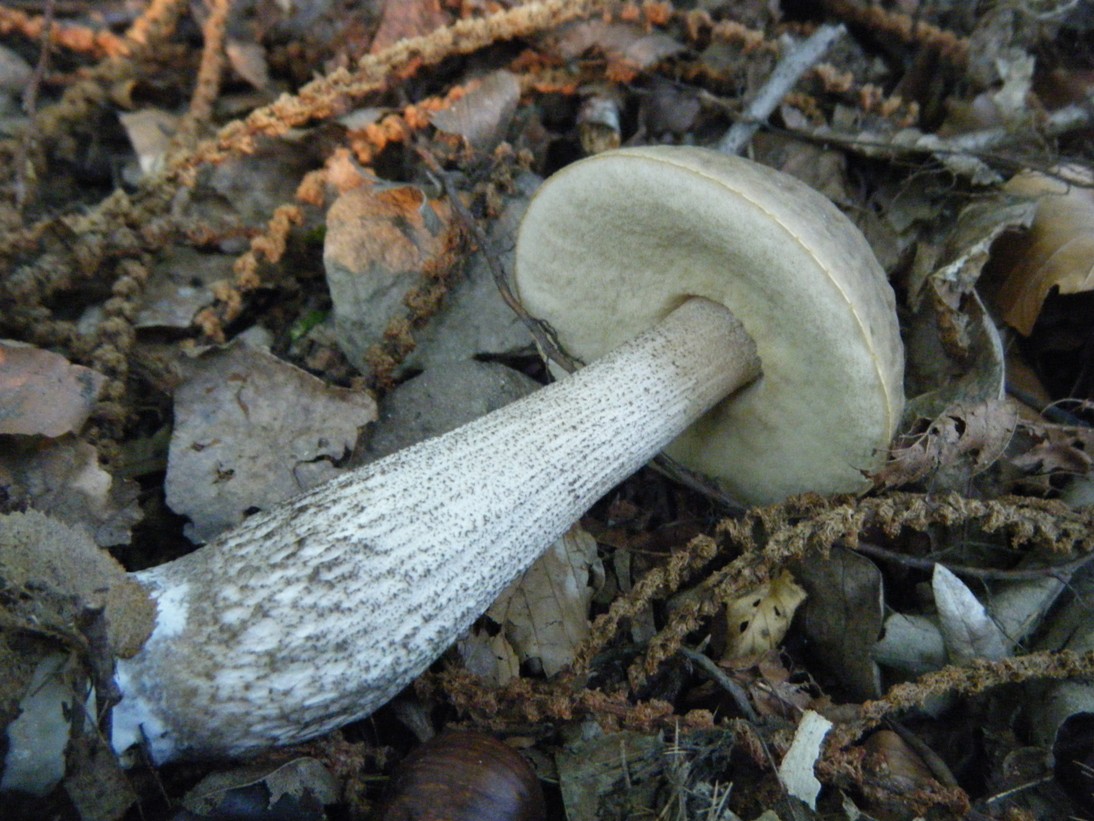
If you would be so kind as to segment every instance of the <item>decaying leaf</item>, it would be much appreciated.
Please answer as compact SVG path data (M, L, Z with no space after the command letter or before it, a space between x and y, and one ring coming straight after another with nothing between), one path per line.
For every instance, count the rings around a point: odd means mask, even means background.
M152 630L156 611L147 591L131 577L107 551L100 549L83 529L72 527L34 510L0 517L0 579L5 590L3 617L6 626L21 624L28 635L34 633L62 635L79 633L79 619L87 608L104 610L109 646L114 654L128 658L136 653Z
M519 101L520 85L516 76L507 71L496 71L474 82L468 92L447 108L434 112L430 117L431 123L440 130L460 136L472 147L481 151L491 151L504 137Z
M233 69L247 82L256 89L261 90L265 89L269 80L265 48L258 42L241 40L236 38L228 38L225 47L225 52Z
M631 806L652 806L660 781L655 777L663 770L665 758L665 741L660 735L624 732L582 740L557 753L555 757L566 818L572 821L593 821L605 817L626 818L627 798L633 802ZM617 812L604 815L605 805L616 805ZM636 800L639 794L645 801Z
M62 710L73 706L85 678L74 654L54 652L39 660L27 648L14 646L15 630L6 636L0 632L0 660L5 662L0 680L0 725L10 746L5 756L3 777L0 781L0 791L18 790L38 797L48 794L65 775L65 756L69 727ZM22 750L36 752L32 756Z
M33 74L33 68L18 54L5 46L0 46L0 91L7 93L22 93Z
M800 626L809 643L811 655L834 675L852 693L861 698L875 698L881 694L879 671L870 652L883 628L883 597L881 573L871 559L844 548L834 547L825 561L803 561L796 565L798 578L809 595L799 618Z
M39 435L54 437L76 432L83 426L92 411L106 380L102 374L88 368L73 364L60 355L16 342L0 341L0 434Z
M464 666L470 672L477 676L488 686L501 687L520 675L520 660L512 646L502 632L492 634L488 629L475 627L463 638L457 642L457 649Z
M152 273L144 293L141 306L134 323L137 328L187 328L199 310L213 301L213 285L220 280L230 280L234 257L224 254L201 252L183 245L166 248L153 265Z
M1088 474L1094 465L1094 430L1085 427L1056 425L1039 422L1035 424L1023 424L1023 430L1032 438L1032 447L1022 453L1010 457L1012 465L1027 473L1044 475L1061 472L1076 475Z
M785 636L797 608L806 599L806 593L795 581L788 570L775 579L727 604L727 643L724 658L735 658L763 653L777 646Z
M326 385L320 380L262 350L238 343L224 350L212 351L188 364L189 375L175 394L175 429L172 437L165 486L168 503L174 511L192 518L191 538L203 542L241 521L248 509L268 507L338 474L333 462L342 459L355 445L360 428L376 419L376 406L371 396Z
M582 528L575 526L549 548L517 582L505 590L486 614L502 626L505 636L522 660L538 659L547 676L555 674L572 660L574 651L589 632L588 611L594 590L590 585L591 568L598 561L596 541Z
M146 176L156 173L162 168L165 156L178 125L178 116L163 110L149 108L134 112L121 112L118 116L136 154L142 175Z
M640 26L628 23L611 23L596 19L574 24L565 28L558 43L558 49L565 59L575 59L587 52L597 52L605 56L609 62L608 75L620 79L632 77L638 72L683 49L683 45L672 38L658 31L648 33Z
M277 813L302 819L325 818L320 807L337 802L340 792L340 784L319 760L309 757L298 757L284 763L246 765L237 769L209 774L182 798L182 805L197 817L236 817L249 815L272 814L275 806Z
M1045 577L998 583L993 586L988 608L993 620L1013 648L1033 633L1067 585L1068 577L1058 571L1054 573L1050 568L1045 568Z
M1010 402L992 401L970 406L955 405L929 423L925 428L904 438L909 444L894 448L891 461L872 476L879 487L889 488L918 481L930 475L937 481L944 469L953 473L948 483L963 484L967 479L984 471L1002 456L1013 435L1018 423L1017 412Z
M895 731L884 729L873 733L860 746L867 752L863 764L864 769L871 774L871 784L885 786L873 793L866 801L866 806L873 817L897 819L910 817L903 807L904 797L918 790L928 791L939 781L921 755Z
M373 54L383 51L402 39L424 35L448 22L448 16L442 8L439 0L384 0L381 18L370 47Z
M993 321L975 288L994 243L1006 230L1030 224L1034 211L1027 201L988 199L964 207L955 223L941 227L934 238L919 243L908 284L909 302L914 311L905 324L906 352L906 386L909 397L905 415L935 416L954 403L972 404L1003 398L1005 372L1003 346Z
M942 634L950 661L959 664L966 664L977 659L998 660L1007 657L1011 651L1010 642L976 597L960 579L941 564L936 564L932 580L935 604L938 610Z
M1026 336L1031 333L1047 296L1055 287L1062 294L1074 294L1094 290L1094 188L1090 187L1094 179L1089 171L1078 167L1058 169L1063 178L1035 172L1021 172L1004 186L1008 193L1033 199L1037 206L1036 215L1028 233L1004 238L994 252L1000 263L1005 279L996 298L1006 322Z
M744 688L757 714L762 717L775 716L785 719L794 719L807 707L815 701L815 696L810 690L810 684L788 669L778 649L773 649L763 654L723 661L718 665L726 670L732 678Z
M899 673L914 677L943 667L946 663L945 643L935 618L912 614L895 613L886 619L883 637L872 647L871 656L875 662Z
M7 502L13 506L29 507L50 515L69 525L82 527L89 531L97 544L104 547L129 543L132 527L142 516L137 500L138 488L135 482L115 478L100 466L95 447L68 435L43 444L31 440L0 448L0 484L8 495Z

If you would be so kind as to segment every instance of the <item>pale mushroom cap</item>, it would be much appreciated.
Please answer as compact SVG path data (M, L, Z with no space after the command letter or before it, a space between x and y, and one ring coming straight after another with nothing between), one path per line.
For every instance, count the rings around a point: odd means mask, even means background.
M800 492L858 492L870 486L863 473L881 465L903 409L903 357L893 293L871 249L857 228L823 196L792 177L746 160L699 148L645 147L606 152L568 166L547 180L534 198L522 224L517 245L515 283L520 298L532 315L550 322L566 351L588 363L653 325L690 296L702 296L728 306L755 340L764 367L761 379L715 407L669 446L668 455L719 481L740 500L755 504L771 503Z

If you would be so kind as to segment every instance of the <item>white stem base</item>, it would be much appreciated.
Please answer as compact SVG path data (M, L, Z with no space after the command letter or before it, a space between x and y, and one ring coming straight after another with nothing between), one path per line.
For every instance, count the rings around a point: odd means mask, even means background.
M120 750L144 737L156 762L184 756L242 754L268 746L302 741L373 712L419 675L489 606L498 593L521 573L597 499L646 462L715 403L759 374L759 363L751 339L724 306L692 298L650 331L572 376L466 426L352 472L272 510L255 515L213 543L181 559L136 575L158 599L157 629L136 658L119 662L117 679L125 698L114 710L114 745Z

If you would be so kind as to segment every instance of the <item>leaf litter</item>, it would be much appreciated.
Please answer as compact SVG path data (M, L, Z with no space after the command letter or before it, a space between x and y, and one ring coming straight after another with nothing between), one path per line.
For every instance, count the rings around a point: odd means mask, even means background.
M773 68L822 22L850 27L828 54L803 70L749 146L756 157L818 186L862 227L898 290L909 359L910 414L872 493L860 499L795 498L775 507L729 514L718 498L644 470L587 514L581 551L551 557L475 629L486 650L451 654L374 720L261 762L314 761L341 781L341 798L320 775L309 776L339 808L365 818L381 793L374 785L411 747L402 725L416 700L430 732L453 726L488 728L521 744L545 779L559 778L555 807L569 818L811 817L796 795L831 817L1066 817L1094 813L1089 588L1092 508L1065 505L1091 471L1094 371L1089 262L1089 166L1090 20L1071 4L980 8L829 0L808 17L786 2L683 6L553 0L523 4L374 0L351 12L328 3L158 3L58 4L49 55L81 68L35 71L47 4L0 5L0 45L8 70L0 95L2 165L0 331L32 365L0 369L0 505L3 513L38 510L137 568L161 562L245 515L340 469L386 402L422 368L479 357L545 379L524 338L488 349L467 341L415 361L414 347L495 307L449 313L465 280L477 277L470 230L449 209L451 191L492 236L486 256L504 259L516 219L498 219L543 177L590 150L649 141L716 144L766 87ZM63 786L12 811L72 811L87 817L155 816L187 791L186 778L165 770L134 779L83 742L72 747ZM72 651L71 682L86 680L101 653L65 624L35 636L42 649ZM4 620L5 694L35 670ZM833 726L786 775L805 716ZM246 335L269 351L234 344L179 365L179 353ZM379 261L334 260L346 230ZM355 293L353 264L384 280ZM345 329L368 309L367 334L353 341ZM58 599L59 582L33 593L34 607ZM347 217L349 200L389 202ZM0 612L16 615L5 573ZM202 775L226 771L218 762L197 762ZM202 29L204 50L184 33ZM431 399L409 410L427 417ZM31 88L37 105L16 103Z

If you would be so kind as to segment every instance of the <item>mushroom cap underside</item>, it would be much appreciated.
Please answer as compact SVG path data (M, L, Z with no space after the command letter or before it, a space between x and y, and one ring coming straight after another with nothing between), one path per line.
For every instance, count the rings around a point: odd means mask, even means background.
M701 296L727 305L755 340L763 365L763 377L714 407L665 450L687 466L718 480L733 496L752 504L772 503L799 492L856 492L870 486L863 473L880 466L903 409L903 355L892 289L863 235L830 201L800 181L762 165L706 149L662 146L612 150L569 165L547 180L534 197L521 226L516 251L515 286L529 313L550 323L569 354L590 362L655 324L689 297Z

